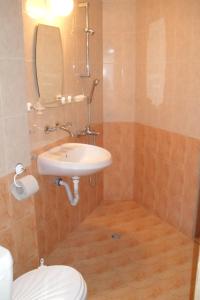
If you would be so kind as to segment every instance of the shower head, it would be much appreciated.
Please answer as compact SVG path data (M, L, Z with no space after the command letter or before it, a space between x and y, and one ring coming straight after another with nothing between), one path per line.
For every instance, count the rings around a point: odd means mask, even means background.
M94 91L96 86L99 84L100 80L98 79L94 79L92 85L89 97L88 98L88 104L91 104L92 103Z

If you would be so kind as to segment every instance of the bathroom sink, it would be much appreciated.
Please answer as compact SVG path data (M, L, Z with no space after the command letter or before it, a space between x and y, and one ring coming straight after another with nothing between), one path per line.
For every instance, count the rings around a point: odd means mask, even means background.
M75 143L67 143L51 149L43 153L38 156L37 164L39 173L43 175L68 176L72 177L77 176L83 176L92 174L98 172L112 164L112 160L110 152L103 148L96 146L87 144Z

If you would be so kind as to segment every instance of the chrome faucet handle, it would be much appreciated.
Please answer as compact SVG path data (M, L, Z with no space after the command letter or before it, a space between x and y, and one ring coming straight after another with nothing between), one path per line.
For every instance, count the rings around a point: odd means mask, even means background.
M96 136L100 135L100 133L93 129L89 126L87 126L86 125L85 130L86 135L90 136L93 135L91 136Z
M50 134L48 133L56 131L58 127L57 128L57 124L56 127L51 127L48 125L47 124L44 128L45 135L46 134Z
M66 132L72 137L74 137L74 133L71 131L72 124L70 124L64 123L63 125L59 125L59 127L58 128Z
M82 130L77 132L77 137L86 136L96 136L100 135L100 133L92 129L88 126L86 127Z

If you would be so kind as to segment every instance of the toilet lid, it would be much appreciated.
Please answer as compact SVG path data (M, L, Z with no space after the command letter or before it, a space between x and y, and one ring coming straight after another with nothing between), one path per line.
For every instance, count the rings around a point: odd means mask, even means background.
M43 266L24 274L15 280L13 284L13 289L12 300L74 300L81 299L86 293L86 285L80 273L71 267L65 266Z

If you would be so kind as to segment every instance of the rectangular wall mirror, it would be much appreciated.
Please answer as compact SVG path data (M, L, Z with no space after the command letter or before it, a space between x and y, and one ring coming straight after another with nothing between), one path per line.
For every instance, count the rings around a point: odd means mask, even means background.
M37 29L36 42L36 71L38 88L40 100L41 104L46 107L55 106L58 104L57 97L63 94L63 53L60 29L56 27L39 24Z

